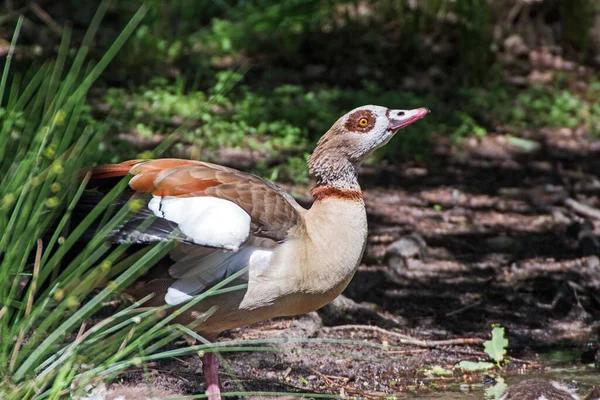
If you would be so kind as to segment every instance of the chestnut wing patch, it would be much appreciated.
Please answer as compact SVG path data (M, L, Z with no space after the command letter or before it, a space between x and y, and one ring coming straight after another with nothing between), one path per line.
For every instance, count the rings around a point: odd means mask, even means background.
M98 167L93 171L94 175L110 174L115 177L114 171L122 172L125 168L134 176L130 181L130 186L134 191L152 193L153 197L148 206L155 215L178 224L180 230L195 243L210 246L221 247L232 250L237 249L249 234L278 241L283 241L292 227L302 224L304 209L287 193L275 185L256 176L233 169L199 161L172 159L159 159L147 161L123 163L123 168L118 167L122 164Z

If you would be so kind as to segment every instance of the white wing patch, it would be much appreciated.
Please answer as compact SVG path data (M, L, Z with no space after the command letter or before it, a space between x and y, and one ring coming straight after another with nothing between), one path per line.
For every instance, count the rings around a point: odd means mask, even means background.
M189 300L206 289L211 285L220 281L246 267L260 270L268 266L273 250L254 246L247 246L241 248L238 252L234 253L217 250L202 258L195 257L199 254L205 254L203 247L191 252L175 263L169 270L170 275L178 280L169 287L164 301L170 305L176 305Z
M191 238L193 242L199 245L224 248L228 250L237 251L242 243L248 238L251 218L241 207L230 201L212 197L192 197L154 196L149 202L148 207L155 215L173 222L177 223L182 233Z
M172 286L167 289L167 293L165 295L165 300L166 304L171 305L177 305L190 300L194 297L188 294L185 288L175 288Z

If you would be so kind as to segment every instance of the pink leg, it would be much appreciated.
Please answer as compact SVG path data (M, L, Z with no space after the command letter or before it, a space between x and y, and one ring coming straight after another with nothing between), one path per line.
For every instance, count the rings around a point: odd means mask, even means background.
M207 352L202 356L203 368L206 386L206 393L209 397L207 398L210 400L221 400L219 384L218 369L219 365L219 361L215 353L211 352Z

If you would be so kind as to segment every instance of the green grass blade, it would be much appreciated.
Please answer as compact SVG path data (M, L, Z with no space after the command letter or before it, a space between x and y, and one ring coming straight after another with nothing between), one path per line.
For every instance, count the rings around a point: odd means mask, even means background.
M0 83L0 106L2 105L7 81L12 59L23 22L24 16L21 15L18 19L13 36L6 59L5 65Z

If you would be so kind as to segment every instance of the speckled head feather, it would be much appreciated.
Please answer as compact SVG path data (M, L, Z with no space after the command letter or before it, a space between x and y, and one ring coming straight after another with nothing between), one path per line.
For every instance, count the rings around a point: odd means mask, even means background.
M394 110L374 105L367 105L355 109L340 117L320 140L315 150L309 160L309 173L317 179L319 185L333 186L345 190L355 190L359 187L356 178L358 168L364 159L375 150L388 142L398 130L425 116L430 111L425 108L410 110Z

